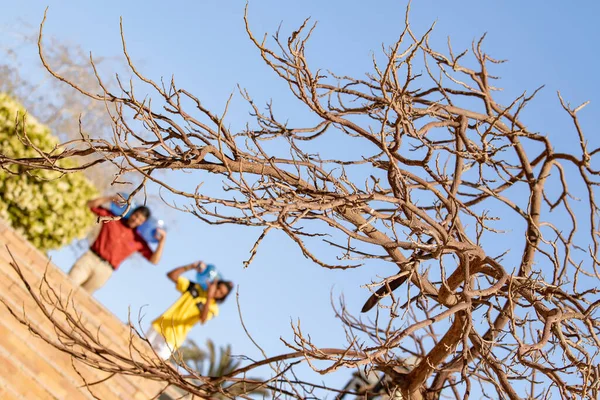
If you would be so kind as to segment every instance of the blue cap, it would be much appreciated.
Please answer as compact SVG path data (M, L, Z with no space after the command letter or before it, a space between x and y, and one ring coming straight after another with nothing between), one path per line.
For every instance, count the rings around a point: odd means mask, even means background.
M216 268L214 264L207 264L206 268L201 272L196 273L196 282L206 290L208 286L208 282L212 282L216 280L220 280L221 278L219 273Z

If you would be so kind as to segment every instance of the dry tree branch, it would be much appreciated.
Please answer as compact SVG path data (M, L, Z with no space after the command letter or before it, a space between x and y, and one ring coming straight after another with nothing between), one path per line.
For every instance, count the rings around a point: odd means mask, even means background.
M98 153L95 163L111 162L120 167L120 175L135 172L146 182L155 182L173 195L190 201L189 212L206 223L262 227L262 233L251 250L246 266L252 262L262 238L272 230L280 230L301 248L303 255L325 268L348 268L354 256L368 265L373 259L398 266L398 273L383 279L364 309L378 305L376 321L352 317L346 309L338 313L347 330L348 344L327 350L316 344L296 326L293 340L286 341L294 352L269 357L240 369L237 374L266 365L301 358L324 375L338 368L362 368L383 373L377 395L401 393L404 399L437 399L446 394L466 398L476 390L490 397L509 398L549 396L595 398L598 394L598 298L599 262L597 189L599 172L593 168L600 149L589 146L577 115L587 103L573 109L559 96L560 103L573 122L579 149L576 153L558 146L555 138L529 130L520 113L536 95L519 95L507 107L497 103L488 64L500 63L482 51L483 38L456 56L449 42L447 55L429 47L432 29L419 36L411 29L407 13L405 27L397 42L383 51L383 61L373 60L373 72L361 79L313 69L305 51L313 28L306 21L284 41L278 31L271 42L252 33L247 8L244 20L249 39L265 63L318 121L308 126L291 126L268 105L263 111L247 91L239 89L255 120L244 129L232 132L226 121L230 98L221 114L207 109L198 98L170 81L169 85L158 84L133 65L122 28L123 52L136 79L118 93L109 92L97 75L100 94L92 94L61 77L44 59L42 35L45 18L40 27L39 52L45 67L53 75L92 99L114 104L114 141L89 137L83 149L68 143L57 152L30 159L1 158L1 162L69 172L90 167L89 163L71 170L57 168L55 160ZM222 192L183 191L156 176L156 170L200 170L223 180ZM324 145L318 153L308 150L327 138L341 138L363 152L360 159L350 160L342 149ZM319 239L341 250L344 254L333 262L315 251ZM179 380L156 367L143 375L183 385ZM284 393L300 393L305 386L288 377ZM150 92L142 101L134 93L134 85ZM404 359L415 356L417 361L408 371ZM512 232L503 231L502 221L510 221ZM84 342L88 352L94 350L95 342ZM219 382L204 380L207 390ZM282 150L271 152L273 142Z

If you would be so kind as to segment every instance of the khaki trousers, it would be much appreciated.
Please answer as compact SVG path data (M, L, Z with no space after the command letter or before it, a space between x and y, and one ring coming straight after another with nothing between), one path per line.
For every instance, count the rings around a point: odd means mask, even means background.
M109 263L99 257L90 250L87 250L75 263L68 274L74 285L80 286L91 294L103 286L113 273L113 268Z

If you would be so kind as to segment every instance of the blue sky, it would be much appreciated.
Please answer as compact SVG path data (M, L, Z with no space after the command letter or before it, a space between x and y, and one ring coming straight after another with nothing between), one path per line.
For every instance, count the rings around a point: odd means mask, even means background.
M144 328L176 299L177 293L164 275L171 268L199 259L214 263L239 286L241 308L248 329L269 354L285 351L279 337L291 338L290 321L302 320L302 329L312 335L314 342L324 347L334 347L345 338L330 306L331 290L337 296L343 293L349 308L358 311L370 293L360 286L377 276L393 273L394 267L375 262L358 270L342 272L322 269L305 259L295 245L282 234L274 233L261 245L257 258L249 269L243 269L242 264L259 232L251 229L208 226L188 215L178 213L170 226L164 258L157 268L138 260L126 263L97 294L97 298L121 319L126 320L129 308L134 316L142 306L146 316ZM304 110L289 94L286 87L263 62L246 35L243 22L244 1L199 1L93 2L53 1L49 8L46 34L81 47L97 56L118 56L120 52L119 17L123 19L129 52L144 74L154 79L174 74L178 84L200 97L213 110L223 110L226 100L239 84L250 92L259 104L272 99L281 115L295 122L305 117ZM570 145L561 140L562 132L571 130L570 121L560 108L556 95L557 89L575 105L591 99L591 103L581 115L583 128L592 136L598 127L592 116L598 112L600 85L597 71L600 28L596 22L600 7L596 1L563 2L521 1L471 1L449 2L424 0L413 2L411 16L413 27L417 32L424 32L432 22L437 22L431 44L444 51L447 36L451 36L454 50L470 47L471 42L487 31L485 50L492 56L510 61L494 68L493 73L503 77L497 85L505 89L498 97L508 102L526 90L530 92L542 84L547 86L523 116L531 130L547 133L560 145ZM283 33L290 33L308 16L319 23L309 46L308 57L313 66L329 69L341 75L360 76L371 69L371 54L394 42L403 27L405 1L255 1L249 3L250 24L256 36L274 32L282 21ZM240 327L235 297L222 306L220 317L204 326L195 328L190 337L201 343L210 338L221 344L231 343L235 352L260 357ZM37 0L4 3L0 17L1 31L18 29L20 20L35 27L41 20L46 4ZM246 104L236 96L229 115L232 127L241 126L250 119ZM72 250L53 253L54 261L67 271L74 260ZM182 174L173 174L171 180L182 186L198 184ZM31 80L42 79L38 72L31 72ZM168 213L159 207L155 213Z

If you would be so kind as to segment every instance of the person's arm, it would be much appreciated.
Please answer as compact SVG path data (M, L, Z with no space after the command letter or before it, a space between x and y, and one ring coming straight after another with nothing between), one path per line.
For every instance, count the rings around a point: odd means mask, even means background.
M210 307L210 304L214 301L214 297L216 292L217 287L217 283L215 280L214 282L210 283L208 287L207 294L207 298L206 302L203 307L200 316L200 321L203 325L207 320L208 316Z
M166 238L166 232L162 229L158 228L160 229L157 229L157 237L159 241L156 249L152 255L148 260L152 263L154 264L158 264L162 256L164 246Z
M122 199L117 195L112 195L110 196L105 196L90 200L87 202L87 206L91 209L92 208L96 208L100 206L105 203L113 201L118 201Z
M201 264L205 264L201 261L199 261L184 266L178 267L174 269L167 273L167 277L176 284L180 275L192 269L199 270Z

